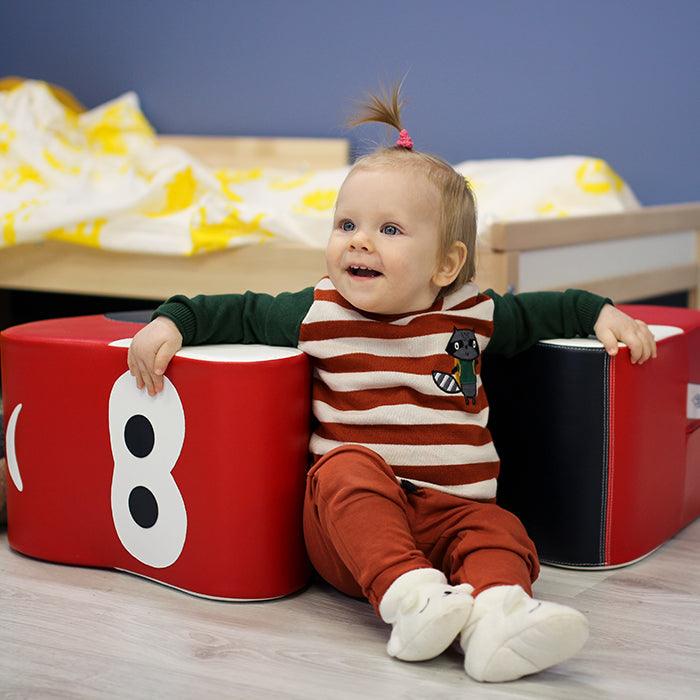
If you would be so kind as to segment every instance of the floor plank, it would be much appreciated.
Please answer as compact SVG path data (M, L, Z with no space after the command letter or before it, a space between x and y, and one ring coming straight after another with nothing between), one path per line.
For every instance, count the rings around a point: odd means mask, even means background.
M0 691L1 697L98 698L208 697L321 698L453 698L465 693L480 698L569 698L573 700L612 698L700 698L700 522L696 521L654 554L631 567L610 571L569 571L545 567L535 589L539 597L572 605L589 615L592 638L579 656L542 674L505 685L479 685L465 676L459 655L451 651L430 662L411 664L390 659L384 652L388 629L364 602L350 599L319 582L293 597L262 603L227 603L199 599L125 573L47 564L10 551L5 533L0 534Z

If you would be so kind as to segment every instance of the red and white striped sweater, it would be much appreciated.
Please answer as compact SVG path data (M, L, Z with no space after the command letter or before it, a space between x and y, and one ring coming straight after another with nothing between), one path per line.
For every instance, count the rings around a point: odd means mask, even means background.
M352 306L336 290L329 278L324 278L315 286L313 303L300 326L298 347L314 359L313 410L318 423L309 443L315 459L339 445L351 443L363 445L379 454L392 468L398 478L467 498L488 499L495 497L499 460L487 427L488 404L477 372L475 402L467 401L462 393L448 393L433 376L433 372L458 378L455 359L445 349L455 329L474 331L480 353L484 351L493 333L494 302L470 283L446 298L438 298L431 308L421 312L390 317L364 313Z
M456 362L446 350L455 328L475 331L468 341L476 340L480 351L511 356L546 338L586 336L592 333L601 308L611 300L580 290L500 295L490 289L481 295L473 284L466 286L422 312L390 318L361 313L340 296L327 278L313 288L273 296L256 293L172 297L153 314L171 318L181 332L184 345L222 343L260 343L301 348L315 359L314 410L320 423L310 443L316 457L342 443L361 443L381 454L401 478L466 497L485 499L495 496L498 461L487 427L488 406L473 361ZM464 393L449 393L459 384Z

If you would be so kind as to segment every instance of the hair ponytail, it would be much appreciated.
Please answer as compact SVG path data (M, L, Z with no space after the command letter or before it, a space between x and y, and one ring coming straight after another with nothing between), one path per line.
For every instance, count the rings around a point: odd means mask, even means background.
M367 123L375 122L382 123L394 128L400 132L403 128L401 120L401 111L405 102L401 97L400 92L403 81L393 85L390 90L382 90L379 94L369 93L365 99L360 102L357 113L347 121L347 126L351 128Z

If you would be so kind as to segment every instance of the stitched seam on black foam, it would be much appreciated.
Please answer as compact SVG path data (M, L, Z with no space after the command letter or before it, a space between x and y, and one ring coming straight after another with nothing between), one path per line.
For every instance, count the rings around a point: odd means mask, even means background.
M604 359L603 384L603 446L601 476L601 498L600 517L599 550L598 556L599 564L605 565L606 518L607 502L608 465L609 459L609 420L610 416L609 393L609 375L611 358L607 353Z

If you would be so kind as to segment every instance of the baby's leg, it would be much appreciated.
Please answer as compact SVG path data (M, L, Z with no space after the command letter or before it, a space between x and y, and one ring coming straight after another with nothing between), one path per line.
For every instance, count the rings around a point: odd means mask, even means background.
M417 547L410 531L406 515L407 499L391 470L379 455L362 446L343 446L328 453L313 466L308 475L304 520L304 530L308 554L317 571L334 586L351 595L367 597L377 611L383 595L396 578L414 569L432 568L432 564Z
M460 637L460 643L465 654L465 669L470 676L481 681L507 681L540 671L564 660L578 652L588 637L588 624L584 616L573 608L531 599L531 585L539 571L535 549L519 520L515 516L493 504L469 502L463 508L462 531L453 538L446 549L444 562L451 572L451 581L471 583L475 589L475 602L471 616Z
M448 647L466 623L472 604L471 587L450 586L442 572L435 569L416 545L407 520L407 499L390 468L378 454L361 446L343 446L328 453L315 464L308 475L304 514L304 531L308 554L317 571L330 583L345 593L366 596L382 619L393 626L388 653L404 660L421 660L434 657Z
M518 517L494 504L459 499L463 504L447 522L442 543L438 542L437 550L442 544L443 570L448 571L450 580L455 583L468 583L474 586L474 597L493 586L518 585L531 596L532 590L531 585L539 574L539 564L535 546ZM430 558L436 560L435 551ZM445 494L444 498L454 498Z

